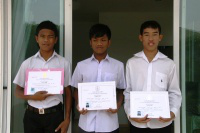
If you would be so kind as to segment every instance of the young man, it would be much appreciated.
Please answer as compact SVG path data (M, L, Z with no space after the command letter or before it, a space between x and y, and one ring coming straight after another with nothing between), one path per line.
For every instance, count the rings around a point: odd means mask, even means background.
M170 133L172 129L172 122L177 114L178 111L181 105L181 99L182 99L176 72L176 67L173 61L163 54L158 51L158 43L162 40L161 29L160 25L155 21L146 21L141 25L139 38L143 45L143 51L140 52L134 55L134 57L130 58L127 63L126 68L126 75L127 87L124 92L125 98L125 106L124 104L125 111L131 124L131 133ZM130 91L168 91L169 95L169 99L170 111L171 118L163 118L161 117L157 119L150 119L146 116L143 118L130 118Z
M124 72L124 68L123 63L120 62L110 57L109 56L107 52L108 49L111 44L111 32L108 26L107 26L103 24L97 24L92 26L89 32L90 44L93 51L93 55L89 58L78 63L75 69L74 73L72 77L72 81L71 85L76 88L75 89L74 94L77 105L77 108L80 113L79 124L79 133L88 133L103 132L118 133L119 131L118 127L119 128L117 112L121 105L123 101L123 91L126 87L125 83ZM91 111L80 109L78 105L78 83L89 82L103 82L106 81L115 81L116 83L117 91L118 95L117 104L117 109Z
M58 33L57 28L55 24L49 21L43 21L37 26L35 38L39 46L39 51L33 56L24 61L21 66L13 82L16 84L16 89L15 93L17 97L28 101L27 108L24 117L24 133L52 133L57 132L66 133L70 122L71 100L71 89L69 85L71 72L69 62L59 55L54 51L54 46L58 39ZM64 115L62 104L63 104L63 99L62 95L55 95L49 94L45 91L41 91L37 92L33 95L24 95L25 79L26 70L29 69L36 69L34 68L40 69L60 68L64 68L64 75L65 109L65 120ZM42 109L44 111L42 115L40 111Z

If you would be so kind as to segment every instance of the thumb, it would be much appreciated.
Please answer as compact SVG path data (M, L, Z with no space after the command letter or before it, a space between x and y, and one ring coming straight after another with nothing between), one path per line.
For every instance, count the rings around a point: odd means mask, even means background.
M49 92L45 91L39 91L40 94L47 94Z
M55 132L59 131L61 129L61 125L59 125L55 130Z

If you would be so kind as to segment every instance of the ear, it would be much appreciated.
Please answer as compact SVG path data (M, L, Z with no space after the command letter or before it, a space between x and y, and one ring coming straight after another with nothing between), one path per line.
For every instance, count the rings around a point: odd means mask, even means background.
M89 41L91 48L92 46L92 41L91 40Z
M138 37L141 42L143 41L142 36L143 35L139 35L139 37Z
M35 39L38 44L38 36L35 36Z
M111 40L108 40L108 44L109 42L108 46L109 48L111 44Z
M56 37L55 40L55 45L57 43L58 39L58 37Z
M163 35L159 35L159 40L160 42L163 38Z

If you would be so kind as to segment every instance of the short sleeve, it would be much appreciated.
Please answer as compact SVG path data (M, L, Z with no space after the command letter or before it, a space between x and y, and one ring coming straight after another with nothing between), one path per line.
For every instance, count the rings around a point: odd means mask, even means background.
M124 71L124 67L123 62L120 66L118 73L119 74L118 77L117 86L115 86L119 89L125 89L126 87L125 76Z
M82 83L82 77L80 73L81 73L79 67L80 67L78 63L77 65L72 76L71 85L72 86L76 88L78 88L78 83Z
M14 84L18 85L23 88L25 87L25 81L26 69L26 65L25 60L21 65L15 78L13 82Z

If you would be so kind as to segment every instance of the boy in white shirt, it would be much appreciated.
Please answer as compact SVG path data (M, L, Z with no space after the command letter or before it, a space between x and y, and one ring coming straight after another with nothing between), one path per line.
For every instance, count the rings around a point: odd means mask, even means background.
M161 29L160 25L155 21L146 21L141 25L139 38L143 45L143 51L140 52L134 55L134 57L130 58L127 63L126 68L126 75L127 87L124 92L125 98L125 106L124 104L125 111L131 124L130 131L131 129L131 133L170 133L172 129L172 121L174 120L181 105L181 99L182 99L176 72L176 67L174 62L162 53L158 51L158 43L162 40ZM160 117L159 119L151 119L147 118L148 114L143 118L130 118L130 91L168 91L169 97L170 112L171 118L164 118Z
M35 39L39 45L39 51L33 56L25 60L22 64L13 82L16 84L16 89L15 93L17 97L28 101L27 108L24 117L24 133L53 133L55 132L66 133L70 122L71 102L71 89L69 85L71 78L71 74L70 65L68 61L64 58L59 55L55 52L54 47L58 39L58 33L57 28L55 24L49 21L43 21L37 26L36 31ZM54 95L50 94L46 91L41 91L37 92L33 95L24 95L25 80L26 70L29 69L49 69L52 68L64 68L64 75L65 109L65 118L64 120L63 99L63 95Z
M78 63L76 67L73 75L72 78L71 86L75 88L74 92L74 96L77 104L77 108L80 113L79 124L79 133L88 133L103 132L118 133L119 131L119 126L117 112L119 109L123 101L123 91L126 87L125 82L124 71L124 67L123 63L108 56L107 50L108 48L111 44L111 32L108 26L107 26L103 24L96 24L91 27L89 34L90 40L90 44L93 51L93 55L89 58L82 61ZM117 102L117 109L101 110L94 111L90 111L82 109L79 109L78 102L78 83L89 82L103 82L106 81L115 81L116 83L118 97Z

